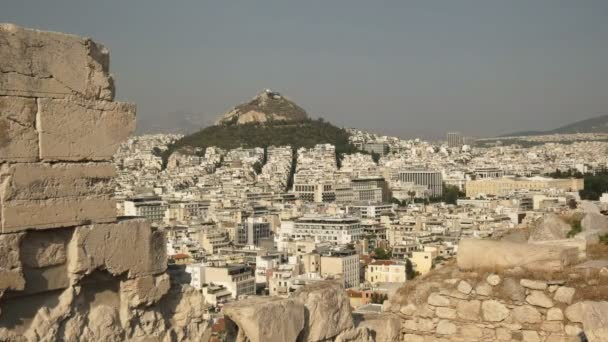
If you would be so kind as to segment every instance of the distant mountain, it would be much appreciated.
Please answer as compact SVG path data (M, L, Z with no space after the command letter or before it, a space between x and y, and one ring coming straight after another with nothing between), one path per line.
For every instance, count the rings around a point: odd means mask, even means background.
M197 132L186 136L172 144L163 156L166 161L170 154L177 150L187 153L193 151L192 147L206 148L212 146L228 149L242 147L246 148L290 145L296 149L302 147L310 148L317 144L328 143L335 145L337 155L352 153L358 150L349 140L350 134L347 130L333 125L320 118L315 120L309 118L306 112L296 104L277 93L266 90L247 103L238 106L222 116L217 120L215 125L204 128Z
M216 121L216 124L231 125L237 124L262 123L273 121L301 121L307 119L308 116L304 109L303 109L279 93L266 89L260 93L250 101L239 105L223 115Z
M502 137L511 136L532 136L537 135L560 134L587 133L608 133L608 115L603 115L596 117L578 121L552 130L544 131L527 131L512 133L513 134L502 135Z

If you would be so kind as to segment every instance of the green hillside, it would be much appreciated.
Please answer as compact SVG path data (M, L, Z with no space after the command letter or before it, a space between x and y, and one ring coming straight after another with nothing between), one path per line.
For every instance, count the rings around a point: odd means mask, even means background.
M308 148L313 147L317 144L327 143L335 145L337 155L354 153L358 150L348 141L349 133L345 130L335 126L321 119L314 120L310 119L305 119L300 121L275 121L263 123L255 123L235 125L218 125L206 127L198 132L184 137L173 144L164 154L165 160L173 151L180 150L184 151L194 147L206 148L212 146L227 149L232 149L240 147L246 148L276 146L289 145L295 148L304 147Z

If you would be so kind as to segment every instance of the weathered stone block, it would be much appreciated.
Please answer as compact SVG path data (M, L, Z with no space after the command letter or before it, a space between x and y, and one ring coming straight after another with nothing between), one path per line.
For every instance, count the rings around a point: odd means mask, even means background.
M73 94L86 97L111 101L114 96L114 87L112 79L109 73L109 55L107 49L89 39L67 34L28 29L9 24L0 24L0 94L33 97L45 97L60 98Z
M66 266L64 263L63 265L59 265L42 268L24 268L23 272L26 281L26 285L24 289L24 293L31 294L45 292L53 290L64 289L70 286L70 282Z
M52 266L65 264L67 260L67 245L71 239L72 229L58 229L39 231L28 231L25 236L21 244L20 256L24 267L33 268L42 268Z
M135 105L126 103L85 100L74 97L66 99L38 99L38 116L37 123L40 134L40 157L44 160L66 160L70 161L83 160L110 160L118 148L119 144L123 141L135 130Z
M122 297L127 303L129 307L136 307L140 305L150 305L159 301L169 290L171 285L169 275L167 274L162 274L157 276L145 276L131 279L121 282L120 286L120 290Z
M152 229L145 219L131 219L109 224L96 224L87 226L77 227L68 248L68 270L72 273L80 275L88 274L97 269L104 269L115 275L127 273L129 278L158 274L166 270L166 249L164 232Z
M349 300L341 284L333 281L324 281L303 287L293 294L294 299L304 304L307 313L304 339L310 341L319 341L329 339L336 336L340 333L354 327L354 323L352 318ZM332 317L332 319L327 319L327 317Z
M249 341L253 342L276 341L296 341L301 332L305 326L305 309L303 304L293 299L284 299L276 297L265 298L259 297L252 298L226 305L223 310L226 319L227 337L227 341Z
M486 270L502 270L516 267L520 267L532 271L560 271L566 266L574 264L578 259L578 249L574 248L558 246L532 245L525 243L515 243L503 241L471 239L464 239L460 241L457 256L457 263L459 268L467 270L475 269Z
M12 97L0 96L0 161L23 162L35 161L38 157L38 134L36 130L35 123L37 109L37 105L34 99L19 97Z
M25 283L22 271L22 265L20 259L20 244L24 234L4 234L0 236L0 293L7 289L14 290L23 290Z
M0 177L4 179L0 192L2 227L2 233L14 232L29 229L41 229L70 226L95 222L115 222L116 212L115 201L112 199L114 168L111 164L101 163L71 164L52 164L19 163L0 170Z

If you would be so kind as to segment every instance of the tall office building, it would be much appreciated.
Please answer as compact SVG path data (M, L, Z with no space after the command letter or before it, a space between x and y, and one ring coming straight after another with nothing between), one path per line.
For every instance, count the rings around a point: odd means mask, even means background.
M400 182L406 182L413 183L416 185L422 185L427 187L429 195L429 197L442 197L443 183L442 175L440 171L426 170L407 170L405 171L400 171L398 175Z
M458 132L448 132L447 135L447 142L449 147L461 147L463 144L463 139L462 135Z

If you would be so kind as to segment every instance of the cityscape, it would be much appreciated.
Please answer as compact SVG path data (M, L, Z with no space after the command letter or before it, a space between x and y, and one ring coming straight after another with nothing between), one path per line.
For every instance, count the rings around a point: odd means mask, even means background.
M313 111L323 102L293 85L273 89L259 83L256 92L227 105L212 118L173 114L151 124L147 113L158 101L152 89L143 112L121 87L129 60L110 59L110 50L95 38L0 22L0 341L292 342L414 342L447 341L600 342L608 339L608 113L547 122L541 127L509 126L502 135L479 120L445 118L434 124L443 129L441 136L432 135L437 128L415 135L397 132L399 127L383 127L383 114L378 114L378 127L372 124L374 113L338 117ZM166 78L168 97L179 95ZM130 66L145 69L146 62L138 61ZM423 114L416 114L414 120L431 120ZM379 91L382 102L392 97ZM113 75L115 63L123 74Z

